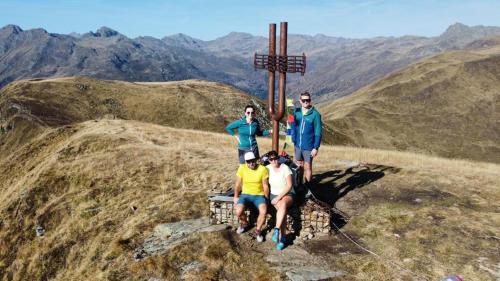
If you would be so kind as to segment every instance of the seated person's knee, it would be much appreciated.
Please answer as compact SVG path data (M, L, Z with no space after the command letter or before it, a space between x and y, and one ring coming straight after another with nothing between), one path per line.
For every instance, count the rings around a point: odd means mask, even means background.
M238 205L237 204L236 210L236 214L238 217L242 215L244 212L244 206Z
M263 204L264 205L260 205L259 208L259 215L266 215L267 211L267 206Z

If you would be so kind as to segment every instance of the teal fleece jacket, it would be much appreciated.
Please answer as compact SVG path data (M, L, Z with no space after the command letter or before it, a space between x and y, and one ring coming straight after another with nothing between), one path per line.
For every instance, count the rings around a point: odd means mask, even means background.
M320 113L313 107L303 116L301 108L296 108L294 114L294 122L290 125L292 125L292 140L295 146L303 150L319 149L321 141L322 136L321 117Z
M235 121L229 124L225 128L230 135L234 136L235 134L234 130L237 128L240 142L238 148L241 149L251 149L257 147L256 136L267 136L270 134L268 130L262 130L259 122L257 119L253 119L249 125L246 121L246 117L244 115L242 118Z

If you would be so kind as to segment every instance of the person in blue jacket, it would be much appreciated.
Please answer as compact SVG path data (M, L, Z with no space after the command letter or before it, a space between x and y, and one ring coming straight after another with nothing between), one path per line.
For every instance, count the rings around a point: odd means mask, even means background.
M301 108L295 108L293 122L291 127L292 139L295 149L295 159L299 166L303 166L306 187L311 180L312 174L312 164L313 158L317 156L321 141L322 134L321 117L320 113L312 106L311 99L311 95L307 92L305 92L300 95Z
M271 134L273 130L262 130L259 122L256 118L256 112L254 106L250 105L245 106L245 116L227 125L225 128L228 133L236 138L239 144L238 147L238 155L240 164L245 164L244 155L247 152L253 152L257 159L260 158L259 151L256 139L256 136L267 136ZM238 136L236 136L234 131L236 128L238 131Z

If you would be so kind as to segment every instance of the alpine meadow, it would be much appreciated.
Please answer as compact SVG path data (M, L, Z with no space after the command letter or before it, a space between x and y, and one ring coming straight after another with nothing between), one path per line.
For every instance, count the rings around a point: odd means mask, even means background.
M347 1L299 3L229 3L188 0L177 3L153 1L139 5L128 1L49 1L43 4L4 2L0 7L0 85L0 281L48 280L141 280L145 281L188 280L419 280L438 281L500 280L500 23L489 15L500 8L494 1L422 1L409 8L408 3L392 1ZM268 24L279 14L285 22ZM422 34L401 35L405 29Z

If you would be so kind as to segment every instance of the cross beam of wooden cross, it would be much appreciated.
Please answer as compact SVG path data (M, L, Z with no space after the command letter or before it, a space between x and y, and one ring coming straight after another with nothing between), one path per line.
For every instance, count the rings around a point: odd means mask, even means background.
M280 22L280 51L279 56L276 56L276 24L269 24L269 55L254 54L254 65L255 69L264 69L268 70L268 110L273 122L272 150L279 151L279 122L283 117L285 110L285 101L286 73L295 73L299 72L304 75L306 68L306 57L304 53L302 56L287 56L287 22ZM278 98L278 111L275 110L275 72L279 71Z

